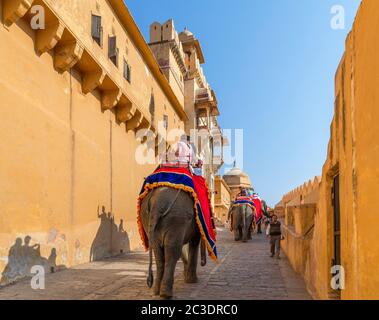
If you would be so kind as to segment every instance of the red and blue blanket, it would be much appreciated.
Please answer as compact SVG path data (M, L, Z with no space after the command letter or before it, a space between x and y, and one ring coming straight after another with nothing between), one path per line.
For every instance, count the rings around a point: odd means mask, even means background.
M216 236L215 231L215 227L213 219L213 213L210 201L210 194L205 179L200 176L192 175L190 171L186 168L178 168L164 167L156 170L153 174L146 178L140 193L138 200L138 204L137 221L141 238L146 251L149 247L148 238L143 228L140 213L141 203L151 190L161 187L169 187L182 190L189 193L194 198L194 209L196 213L196 220L203 239L207 247L209 255L213 260L217 261Z
M254 194L251 198L254 203L254 204L256 208L256 222L258 223L262 220L263 214L261 199L258 195Z
M252 199L251 197L247 196L238 196L234 202L233 201L233 206L237 206L241 205L246 204L252 208L254 211L255 209L255 204Z
M254 216L253 223L255 223L256 219L256 210L254 202L253 202L251 197L247 196L237 196L235 200L232 204L232 207L235 207L243 205L248 205L253 210ZM233 219L231 219L230 228L231 231L233 231Z

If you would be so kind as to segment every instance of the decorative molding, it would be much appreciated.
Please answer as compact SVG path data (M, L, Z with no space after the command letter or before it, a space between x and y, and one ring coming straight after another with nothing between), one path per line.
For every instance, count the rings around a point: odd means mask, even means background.
M104 80L106 74L104 70L100 69L101 70L86 72L88 73L84 73L82 80L82 92L85 94L92 92L94 90L102 84Z
M14 23L15 23L26 14L31 7L33 3L34 0L3 0L3 18L5 25L9 26Z
M80 59L85 49L75 40L74 41L58 45L55 49L54 61L54 65L56 69L62 72L66 71L72 68Z
M37 31L36 42L36 47L37 51L41 54L50 50L54 48L62 37L65 27L62 22L58 21L56 23L52 24L51 24L44 29L40 30Z
M119 103L122 93L120 89L116 89L116 90L103 91L102 96L102 109L105 110L111 109L115 107Z

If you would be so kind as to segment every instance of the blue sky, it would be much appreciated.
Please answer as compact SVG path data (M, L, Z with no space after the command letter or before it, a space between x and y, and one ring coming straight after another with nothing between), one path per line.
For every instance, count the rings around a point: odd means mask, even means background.
M127 0L126 3L145 37L148 41L149 25L154 21L164 22L173 17L177 31L182 31L186 26L200 41L205 55L206 63L203 67L208 81L217 94L221 113L219 123L224 128L240 128L244 130L244 170L249 174L256 191L272 205L278 202L283 194L291 190L316 175L320 175L325 160L330 131L329 127L333 114L334 92L334 75L344 49L346 35L349 31L361 0L197 0L185 1L163 0L158 1L146 0ZM333 30L330 26L332 6L338 4L345 8L346 25L344 30Z

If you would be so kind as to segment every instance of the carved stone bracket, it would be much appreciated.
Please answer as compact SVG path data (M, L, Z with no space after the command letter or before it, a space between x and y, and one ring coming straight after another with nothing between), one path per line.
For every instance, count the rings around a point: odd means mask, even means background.
M102 109L105 110L111 109L115 107L117 107L116 106L120 100L122 93L120 89L115 89L117 90L103 91L102 96Z
M140 124L136 129L137 130L150 130L151 126L151 124L144 116Z
M82 81L82 92L85 94L91 92L102 84L104 80L106 73L101 68L100 70L92 71L85 73L84 73Z
M34 0L3 0L3 18L5 25L9 26L12 24L16 22L25 15L32 5Z
M134 130L138 128L141 124L143 119L143 114L138 110L136 110L135 114L132 119L127 122L126 125L126 129L129 130Z
M36 47L37 51L41 54L50 50L54 48L62 37L65 28L63 24L59 21L56 21L58 22L46 26L46 28L41 30L38 30L36 38Z
M122 122L126 122L133 118L133 117L135 114L136 110L136 106L131 103L132 102L128 102L126 103L120 104L117 106L116 113L117 121Z
M55 49L54 64L56 69L62 72L66 71L70 69L78 62L81 57L83 53L84 49L77 41L73 41L63 44L59 44Z

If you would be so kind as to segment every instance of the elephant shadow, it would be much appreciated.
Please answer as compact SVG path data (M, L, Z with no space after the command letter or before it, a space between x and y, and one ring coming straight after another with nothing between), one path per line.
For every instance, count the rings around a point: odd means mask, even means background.
M24 244L22 238L16 238L15 243L10 247L8 255L8 261L2 273L0 284L3 285L9 284L27 277L33 276L32 269L33 266L41 266L45 269L45 273L51 272L52 273L58 270L61 270L67 268L63 265L57 265L57 252L56 248L52 248L48 258L42 257L40 250L40 244L30 244L32 239L29 235L24 238Z
M130 240L128 234L124 229L124 223L121 218L120 222L118 226L115 222L114 215L110 212L107 213L105 208L103 205L100 213L99 209L98 207L97 216L100 220L100 225L97 231L94 239L91 246L90 253L90 261L97 261L121 254L130 252Z

